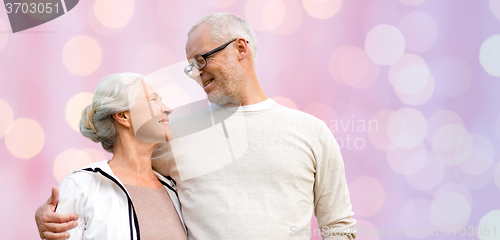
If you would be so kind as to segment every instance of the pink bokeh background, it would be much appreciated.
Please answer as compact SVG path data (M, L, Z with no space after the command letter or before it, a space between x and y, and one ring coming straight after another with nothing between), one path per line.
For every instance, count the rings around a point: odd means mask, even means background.
M500 145L500 0L240 0L135 1L131 0L83 0L73 9L54 21L12 35L6 11L0 6L0 186L0 230L3 239L38 239L34 216L35 209L48 198L51 188L72 170L109 157L100 146L81 136L77 129L81 109L88 104L99 80L112 73L131 71L147 75L159 69L185 60L184 48L188 29L199 18L214 12L231 12L247 20L256 32L258 43L257 72L264 91L279 103L312 114L326 122L341 145L353 209L360 228L358 239L386 239L441 238L451 233L450 238L464 239L459 232L450 231L450 226L473 228L476 240L478 227L496 226L496 237L480 235L479 239L498 239L500 235L500 162L497 152ZM397 236L398 230L423 229L422 235ZM439 237L430 236L429 229L439 231ZM312 216L312 229L317 228L316 219Z

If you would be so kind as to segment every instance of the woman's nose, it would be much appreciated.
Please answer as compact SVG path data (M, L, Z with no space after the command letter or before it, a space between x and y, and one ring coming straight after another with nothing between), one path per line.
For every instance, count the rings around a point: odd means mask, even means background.
M167 116L171 114L173 110L167 106L163 104L163 107L162 105L161 110L162 114L166 114Z

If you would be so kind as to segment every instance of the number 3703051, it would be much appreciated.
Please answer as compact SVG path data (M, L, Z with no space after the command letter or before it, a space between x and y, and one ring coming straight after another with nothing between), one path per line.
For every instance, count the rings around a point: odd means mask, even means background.
M53 12L58 13L59 7L59 3L54 4L50 3L6 3L5 6L8 14L13 13L45 13L49 14Z
M445 232L444 233L445 236L449 236L451 235L455 236L459 234L462 236L497 236L497 226L476 226L478 227L470 226L469 227L463 226L464 227L456 226L447 226L449 227L444 227Z

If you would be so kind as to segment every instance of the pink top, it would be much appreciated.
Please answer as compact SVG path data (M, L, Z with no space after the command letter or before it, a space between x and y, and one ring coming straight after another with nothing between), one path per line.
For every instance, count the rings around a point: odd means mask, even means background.
M186 234L176 211L167 191L164 187L158 188L150 188L125 184L133 203L138 219L141 238L151 240L160 239L165 240L169 239L182 240L187 240Z

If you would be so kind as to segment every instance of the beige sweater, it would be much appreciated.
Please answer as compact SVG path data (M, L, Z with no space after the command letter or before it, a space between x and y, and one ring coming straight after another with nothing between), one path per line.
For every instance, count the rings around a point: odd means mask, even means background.
M355 223L346 182L344 166L339 147L330 131L322 121L308 114L281 106L269 99L255 105L245 106L224 122L224 127L220 122L211 128L194 133L171 142L176 164L169 173L177 182L179 198L182 205L182 211L189 235L189 239L203 240L208 239L220 240L247 239L310 239L310 235L331 234L326 239L353 239L355 234L337 236L340 230L353 227ZM317 216L319 229L310 230L310 224L313 213ZM217 112L229 112L222 108L212 106L212 116L217 116ZM181 119L183 123L194 124L188 121ZM155 169L162 172L166 169Z

